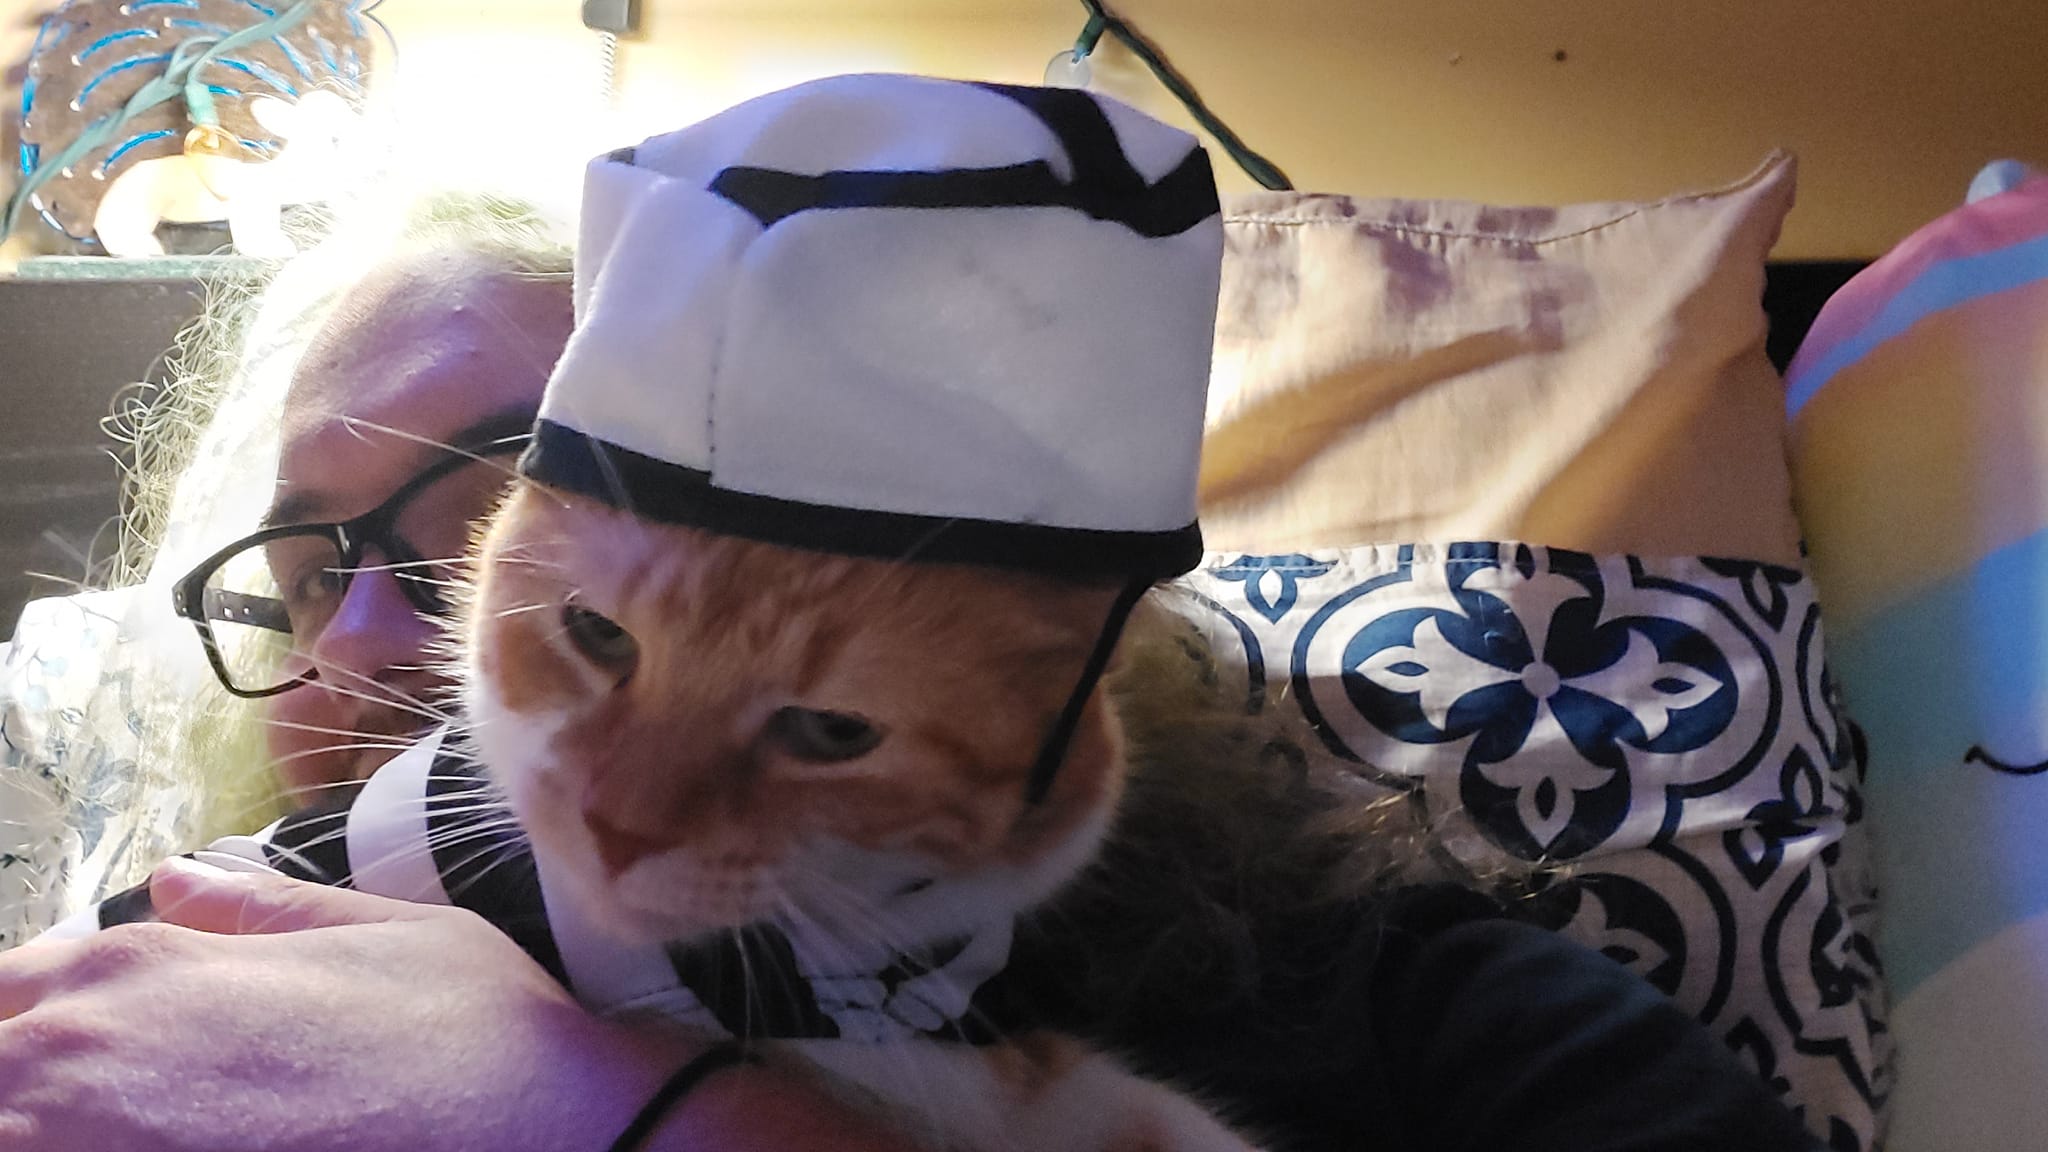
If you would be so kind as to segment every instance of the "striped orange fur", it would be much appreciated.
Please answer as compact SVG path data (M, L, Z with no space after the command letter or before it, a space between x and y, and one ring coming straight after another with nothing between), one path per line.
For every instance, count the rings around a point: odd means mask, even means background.
M805 838L830 837L868 850L914 853L947 870L1026 865L1115 803L1122 773L1115 724L1108 710L1092 702L1047 800L1036 808L1024 804L1026 778L1043 736L1066 699L1107 615L1115 590L987 569L822 555L645 521L582 498L529 488L513 496L486 541L469 646L476 673L493 685L504 712L551 725L546 754L564 810L527 814L540 849L575 846L573 823L590 817L708 867L760 869L759 880ZM782 757L762 733L769 716L788 705L863 715L886 733L875 751L838 771L817 771ZM593 675L562 636L561 607L574 601L615 621L639 642L639 663L630 680L616 687Z
M989 569L824 555L649 522L583 498L526 486L507 501L483 541L464 648L475 744L552 874L563 877L594 922L628 942L679 941L793 913L847 942L913 943L1023 913L1048 898L1096 857L1126 783L1120 724L1098 696L1089 703L1048 796L1034 805L1025 795L1032 765L1102 631L1118 590ZM1041 1031L986 1047L934 1042L797 1041L790 1047L826 1073L903 1106L902 1120L937 1147L1003 1152L1252 1152L1192 1100L1135 1077L1073 1038ZM882 738L863 754L825 761L793 754L774 726L778 711L794 708L863 718ZM882 910L910 890L937 922L907 927ZM574 620L592 612L631 640L606 631L596 649Z

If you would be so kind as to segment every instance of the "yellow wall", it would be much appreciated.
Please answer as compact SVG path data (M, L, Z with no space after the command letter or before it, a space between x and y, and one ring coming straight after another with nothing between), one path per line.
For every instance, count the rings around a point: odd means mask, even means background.
M1110 0L1184 69L1227 120L1308 189L1533 203L1652 197L1740 177L1773 145L1802 155L1802 193L1779 255L1810 257L1873 257L1914 227L1957 203L1978 166L2004 154L2048 163L2048 1L2030 0ZM499 178L543 172L557 194L571 194L577 156L685 122L745 96L821 73L874 67L1031 82L1080 28L1083 8L1072 0L643 0L643 33L621 46L619 112L596 107L597 43L577 22L578 0L386 0L379 11L397 32L416 143L438 143L439 161L459 173ZM1170 99L1123 52L1104 50L1097 87L1185 123ZM1249 186L1231 169L1228 187Z

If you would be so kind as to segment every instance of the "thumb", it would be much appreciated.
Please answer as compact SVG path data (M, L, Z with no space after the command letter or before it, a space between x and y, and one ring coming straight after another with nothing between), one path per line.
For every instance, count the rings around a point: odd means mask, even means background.
M221 934L269 934L345 925L421 919L432 913L428 907L369 894L297 880L272 872L230 871L190 858L174 857L160 865L150 878L150 900L160 920L195 930Z

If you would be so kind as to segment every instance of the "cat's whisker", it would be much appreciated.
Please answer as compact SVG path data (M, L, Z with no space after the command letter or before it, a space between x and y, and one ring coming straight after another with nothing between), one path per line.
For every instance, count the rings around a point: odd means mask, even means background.
M801 897L819 898L820 902L834 905L838 912L831 919L832 936L836 939L841 931L848 927L858 927L864 931L874 931L879 943L886 947L895 948L888 926L882 923L866 900L824 871L793 865L792 869L802 886L792 885L787 899L794 910L810 923L825 927L819 918L801 905Z
M289 844L270 843L266 848L298 863L303 867L311 868L310 859L303 854L345 839L348 831L348 811L340 810L332 813L324 813L301 821L297 828L301 830L320 826L321 830L317 834L300 838Z
M517 345L516 355L522 356L527 365L544 374L550 370L559 357L559 345L550 350L549 342L537 336L533 327L512 314L509 310L487 298L476 305L475 314L485 321L488 329L497 339L507 345ZM553 272L521 272L514 275L535 280L566 279L568 274Z
M364 750L383 750L401 752L411 748L412 744L380 740L363 740L309 748L280 756L271 757L266 763L267 767L274 769L299 760L331 755L337 752ZM341 787L360 786L361 780L351 778L318 785L322 787ZM292 795L298 788L284 790L284 795Z
M453 593L473 586L467 581L455 578L438 578L416 575L408 578L414 583L441 589ZM451 561L444 563L455 564L464 561ZM429 564L445 562L428 561Z
M430 817L472 817L481 814L488 814L510 826L516 819L500 797L483 790L467 793L452 793L425 799L422 804L423 812Z
M314 653L306 653L304 658L323 674L320 682L333 691L340 687L325 678L331 674L338 674L382 696L377 698L379 702L409 704L421 709L439 712L438 708L426 699L412 694L378 677L323 658Z
M272 773L297 761L353 752L382 751L401 753L412 747L410 743L361 740L325 745L267 758L265 768ZM356 789L362 785L363 779L351 776L343 779L295 785L278 789L274 794L277 799L299 801L294 807L305 807L305 798L318 791ZM253 814L269 807L270 801L262 800L250 804L243 814Z
M508 549L495 554L490 558L493 565L511 565L545 569L555 571L562 571L564 567L560 562L552 559L515 555ZM527 546L522 544L517 547Z
M853 894L839 889L834 881L823 873L792 865L795 883L786 887L783 899L791 914L814 926L824 935L836 940L851 921L864 926L870 923L871 919L863 901ZM835 907L823 910L831 917L828 921L813 913L803 902L807 897ZM877 941L892 948L893 941L884 939Z
M513 838L524 844L523 831L516 822L507 818L483 820L453 828L442 829L425 839L430 848L441 849L458 846L486 837L504 837L508 833L516 834Z
M537 556L532 553L560 548L571 541L565 533L549 536L530 534L505 543L490 557L493 564L523 565L555 571L567 571L563 561L547 556Z
M857 973L872 965L873 960L862 961L837 931L828 930L792 900L785 914L814 926L817 930L808 937L819 941L838 953L830 959L846 972ZM893 957L916 956L926 951L924 945L907 943L908 933L891 930L881 916L861 916L863 938L872 940ZM961 1024L980 1024L991 1032L999 1031L981 1010L972 1007L970 999L969 1009L960 1019ZM848 893L836 893L855 912L872 913L867 903Z
M288 904L276 907L262 918L252 923L239 918L247 915L248 904L244 902L243 909L238 915L237 934L248 935L261 935L268 934L274 926L284 920L291 910Z
M460 817L465 821L452 827L438 828L425 839L429 844L438 847L473 833L489 833L518 832L523 839L524 831L511 816L505 815L494 803L483 802L461 807L435 807L429 815Z
M840 913L834 923L848 927L855 927L884 947L899 954L908 954L915 951L921 942L914 939L918 934L849 887L840 879L821 869L805 867L798 874L804 882L804 894L836 902Z
M485 835L498 837L497 843L509 843L516 838L503 836L506 831L518 831L516 823L509 819L484 827L468 825L442 831L461 835L429 835L417 844L410 844L366 861L350 860L352 870L365 871L396 862L418 859L431 860L436 850L462 844ZM349 812L341 811L312 818L305 823L331 823L336 826L288 846L271 844L270 849L309 873L319 873L306 853L347 838ZM523 837L517 837L517 842L523 846Z
M436 710L429 705L415 705L345 687L323 679L313 682L313 689L344 698L357 700L418 718L431 724L445 723L450 717L447 713Z
M472 832L472 827L444 830L444 835L427 837L416 844L410 844L368 861L350 861L353 869L368 869L393 861L430 858L435 849L463 841L462 836ZM348 832L346 812L334 814L333 827L301 840L287 848L276 848L282 853L290 855L302 854L346 839ZM490 834L501 835L507 831L516 831L516 825L498 825L488 830ZM319 817L320 822L329 822L326 817Z
M423 816L432 813L459 815L482 812L502 814L508 823L516 822L494 788L481 784L473 789L412 797L391 806L393 811L407 811L416 806ZM282 795L296 798L331 790L359 789L364 782L352 779L303 785L283 790ZM348 809L303 815L297 818L301 827L317 822L345 823L351 817ZM472 781L472 777L431 773L426 779L433 781L461 780ZM320 748L306 753L328 751ZM340 745L335 747L348 748L356 745ZM475 801L471 803L458 803L454 801ZM311 843L321 842L317 837Z
M757 980L750 967L747 978L752 991L749 997L750 1010L755 1004L760 1007L764 1025L773 1018L771 997L779 998L783 1006L789 1007L792 1018L801 1018L803 1007L794 990L783 979ZM740 930L742 964L751 963L749 946L762 943L758 932L752 928ZM762 966L772 978L775 974L764 960Z
M417 570L430 569L437 566L454 566L465 562L466 556L457 556L448 558L423 558L415 560L393 561L381 564L360 564L349 567L339 567L328 570L352 576L387 572L407 574L409 578L419 583L445 587L463 586L461 581L434 579L424 575L416 574Z
M510 819L512 813L508 803L498 789L486 783L476 781L472 778L451 776L429 776L428 780L469 780L473 787L417 797L410 797L404 803L420 803L429 813L465 814L475 811L489 811L503 813Z
M273 855L289 863L306 876L325 877L325 872L311 860L299 846L266 845L266 855ZM304 846L308 848L329 842L336 836L345 833L345 823L342 833L324 835ZM322 881L328 883L339 883L347 877L327 877Z
M384 741L389 746L404 748L411 747L413 742L397 734L370 732L354 729L335 728L269 717L259 720L266 727L317 734Z
M746 927L727 929L733 941L741 970L742 1006L742 1021L741 1036L752 1036L756 1034L756 998L761 992L753 974L751 959L748 952L748 933Z
M404 664L393 664L388 666L390 671L436 673L444 671L446 667L445 663L441 661L429 661L424 663Z
M264 763L266 770L273 772L297 761L335 755L339 753L367 751L384 751L402 753L412 747L411 743L367 739L319 746L268 758ZM363 781L358 777L350 776L342 779L281 788L276 794L281 799L293 798L317 790L359 788ZM268 802L260 801L251 806L250 812L261 810Z
M302 794L309 795L315 791L359 786L358 781L338 781L334 782L280 789L276 794L244 804L228 813L227 826L239 828L251 828L276 816L278 800L286 801L287 808L297 808L314 802L310 800L294 803Z
M456 718L451 709L422 696L416 695L386 683L357 675L364 683L370 685L372 690L349 688L325 679L321 681L328 691L417 716L437 724L448 724Z
M829 976L842 976L856 974L859 966L853 956L851 948L837 932L831 931L814 917L810 916L797 900L785 890L777 895L776 908L780 915L791 924L800 929L799 936L807 945L822 951L823 955L812 956L813 965Z
M493 872L504 865L515 862L530 855L530 847L521 839L497 838L453 865L448 871L454 874L461 874L493 854L498 854L458 884L448 889L450 899L459 899Z
M400 439L460 456L499 472L511 480L523 480L514 467L503 463L501 459L483 455L478 451L459 447L403 429L352 415L342 415L340 424L366 443L368 439L359 433L363 430L379 432ZM479 445L479 449L501 446L507 447L523 443L531 437L525 435L505 437L488 445Z
M879 1058L876 1066L892 1082L889 1095L899 1099L917 1101L919 1105L909 1116L936 1116L937 1101L932 1098L933 1088L910 1062L907 1051L899 1044L874 1045L874 1054ZM816 958L833 966L839 974L854 975L862 973L864 966L851 945L836 932L826 931L792 899L785 896L781 902L783 913L792 923L813 928L803 936L830 954ZM929 1129L921 1134L935 1143L939 1133ZM892 951L902 955L904 950L883 942Z
M874 572L865 582L865 588L857 595L847 597L847 613L851 618L860 619L898 592L898 579L904 570L900 560ZM914 547L921 548L941 530L936 528ZM843 588L840 594L845 595Z
M592 456L596 461L612 498L610 502L628 515L637 515L636 504L629 487L624 480L611 456L609 447L601 441L592 443Z
M451 717L446 710L381 680L309 654L308 660L321 676L311 684L315 689L413 714L438 723L447 721ZM349 677L374 691L349 687L333 677Z
M884 909L878 908L845 885L843 881L820 869L805 867L798 871L803 896L817 899L822 903L835 902L841 913L833 918L835 923L857 928L865 939L871 939L896 956L914 956L925 952L930 942L918 938L920 934L909 929ZM991 1032L1000 1031L982 1010L973 1007L970 999L968 1011L959 1019L962 1024L979 1024ZM787 904L787 914L817 925L819 920L792 897ZM823 931L821 925L821 934L836 942L840 940L839 931Z
M431 772L423 777L429 784L457 782L468 784L467 788L461 788L415 798L425 803L437 805L458 799L481 798L490 798L499 803L504 803L500 789L490 779L469 773L439 773Z
M330 791L338 791L361 788L362 780L346 779L299 784L278 789L279 797L296 799ZM272 763L282 763L326 750L322 749L293 754L276 759ZM380 744L345 744L334 747L341 749L351 749L359 747L387 747Z

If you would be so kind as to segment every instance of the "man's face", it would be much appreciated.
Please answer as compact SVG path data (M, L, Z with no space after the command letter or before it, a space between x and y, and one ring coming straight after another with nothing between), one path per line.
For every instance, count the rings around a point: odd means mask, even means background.
M381 270L351 291L315 336L295 372L285 407L277 484L268 523L287 524L345 520L377 507L414 476L447 455L434 447L510 413L532 413L572 326L568 279L523 277L500 271L473 254L443 253L404 260ZM445 683L427 647L442 634L404 595L387 557L372 548L333 615L315 636L294 638L301 657L319 671L316 681L268 699L269 746L284 785L305 800L321 785L364 778L435 717L430 703ZM461 468L421 492L402 517L400 528L425 561L451 560L467 543L471 523L488 513L504 487L507 456Z

